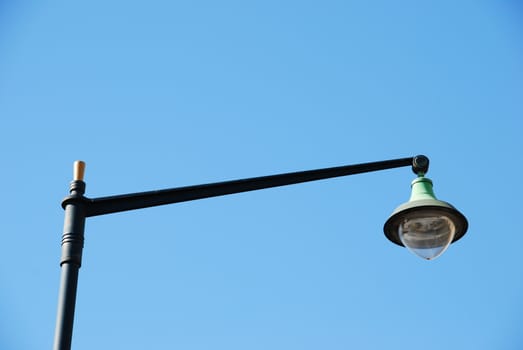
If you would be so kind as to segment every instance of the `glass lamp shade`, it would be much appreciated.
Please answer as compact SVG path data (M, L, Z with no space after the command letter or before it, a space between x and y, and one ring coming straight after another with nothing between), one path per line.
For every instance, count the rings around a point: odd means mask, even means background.
M450 217L431 208L418 211L411 212L405 215L403 219L399 224L398 229L398 234L401 241L410 251L422 258L428 260L434 259L441 255L448 247L451 243L455 235L456 227Z
M448 203L436 199L432 190L432 180L420 176L412 182L412 194L410 200L396 208L384 225L385 236L394 243L406 247L415 254L424 259L429 260L435 259L447 249L449 245L462 237L467 231L468 223L464 215Z

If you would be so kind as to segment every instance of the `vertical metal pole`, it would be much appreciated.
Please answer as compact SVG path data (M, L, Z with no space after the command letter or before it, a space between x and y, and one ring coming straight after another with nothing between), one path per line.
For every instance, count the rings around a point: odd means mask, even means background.
M83 181L83 176L85 163L77 161L74 167L74 179L70 185L70 195L66 198L62 204L65 210L65 214L64 227L62 239L61 268L61 276L56 323L54 343L53 350L69 350L71 346L78 277L79 269L81 265L84 238L85 216L85 198L83 195L85 191L85 184Z

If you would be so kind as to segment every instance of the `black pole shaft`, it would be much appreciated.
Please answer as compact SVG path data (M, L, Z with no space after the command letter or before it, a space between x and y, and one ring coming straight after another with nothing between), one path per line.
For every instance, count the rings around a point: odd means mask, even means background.
M70 264L66 264L62 266L58 306L54 345L54 350L67 350L71 349L72 335L74 320L74 315L76 299L77 286L79 270L78 267Z
M85 191L85 183L82 181L72 181L70 189L70 194L65 209L64 229L62 239L61 272L61 276L55 334L54 343L54 350L69 350L71 346L76 298L79 269L81 265L84 238L85 218L85 199L83 195Z

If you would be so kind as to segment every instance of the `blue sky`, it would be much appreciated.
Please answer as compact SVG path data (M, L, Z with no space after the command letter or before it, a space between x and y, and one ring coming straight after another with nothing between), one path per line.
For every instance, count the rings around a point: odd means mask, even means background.
M523 239L520 227L523 112L523 73L522 6L516 1L161 1L94 1L87 2L29 1L0 3L0 145L2 149L0 243L0 348L37 349L52 347L58 293L60 242L64 214L59 203L67 193L74 159L86 161L87 197L95 197L425 154L431 159L430 177L438 198L452 203L468 217L469 232L436 261L426 262L387 241L381 227L394 208L408 199L413 173L405 168L88 219L73 341L73 349L159 348L206 349L522 349Z

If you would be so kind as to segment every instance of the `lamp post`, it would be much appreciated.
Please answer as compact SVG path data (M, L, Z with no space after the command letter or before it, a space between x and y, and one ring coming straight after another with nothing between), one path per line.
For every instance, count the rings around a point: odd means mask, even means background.
M413 171L418 177L412 183L412 193L409 201L399 206L385 223L384 230L386 237L394 243L407 248L424 259L431 260L442 254L450 244L461 238L466 232L468 225L466 218L449 203L437 200L432 190L432 181L424 177L428 170L429 162L427 157L420 155L414 157L288 173L229 181L168 189L97 198L92 199L84 196L85 190L84 173L85 163L79 161L75 162L73 180L70 185L70 195L63 200L62 205L65 211L64 229L62 238L61 275L54 345L54 350L69 350L71 346L78 275L81 264L84 239L85 218L119 212L231 194L325 179L407 166L411 166Z

